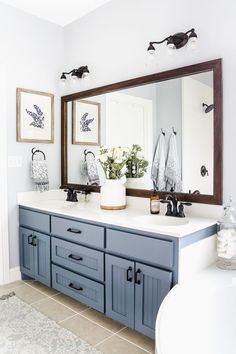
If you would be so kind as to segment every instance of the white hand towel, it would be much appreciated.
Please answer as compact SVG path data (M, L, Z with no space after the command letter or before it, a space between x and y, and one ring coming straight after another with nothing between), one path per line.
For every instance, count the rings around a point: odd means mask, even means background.
M175 192L181 192L182 190L182 186L181 173L178 154L176 138L176 135L173 133L171 133L169 143L168 153L165 172L166 184L166 189L171 191L171 187Z
M154 188L159 190L160 191L164 191L166 183L165 178L165 139L163 134L160 134L156 148L153 160L151 174L151 178L153 182Z
M32 175L33 181L36 187L36 190L38 190L41 192L47 191L49 190L49 186L48 171L47 164L45 160L33 160L32 163Z

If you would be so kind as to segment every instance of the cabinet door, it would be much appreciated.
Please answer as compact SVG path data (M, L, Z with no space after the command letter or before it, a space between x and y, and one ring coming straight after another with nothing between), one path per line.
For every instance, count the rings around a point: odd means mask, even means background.
M50 236L35 232L34 235L33 241L34 255L34 259L35 279L51 288L51 276L50 255Z
M106 315L130 327L134 328L134 266L134 262L129 261L121 258L112 256L110 255L106 255Z
M34 278L34 247L32 246L33 236L33 231L24 228L20 228L20 268L22 273L30 277Z
M171 287L172 283L172 274L170 271L166 271L156 268L137 263L136 262L135 275L135 329L141 332L150 337L155 338L155 324L158 310L164 298L169 291Z

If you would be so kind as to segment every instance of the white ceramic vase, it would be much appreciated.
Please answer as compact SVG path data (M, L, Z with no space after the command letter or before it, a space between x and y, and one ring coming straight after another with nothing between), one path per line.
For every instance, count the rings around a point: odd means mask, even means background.
M100 190L100 195L101 199L100 204L101 208L107 210L118 210L125 209L126 207L126 189L124 185L121 181L120 179L107 179L105 185L102 186Z

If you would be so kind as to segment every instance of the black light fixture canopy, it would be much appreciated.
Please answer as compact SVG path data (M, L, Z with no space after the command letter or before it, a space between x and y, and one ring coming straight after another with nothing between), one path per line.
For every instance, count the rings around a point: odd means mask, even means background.
M67 72L62 72L60 79L63 81L64 81L68 78L65 76L70 75L71 75L72 78L83 78L87 76L90 73L87 64L86 66L82 66L77 69L72 69L71 71Z
M207 108L204 109L205 113L208 113L214 109L214 104L211 104L209 105L205 103L202 103L202 106Z
M169 36L165 38L161 41L155 41L149 42L149 46L148 46L147 50L150 54L154 54L155 50L155 49L154 45L158 45L167 42L167 46L172 49L179 49L185 46L188 42L192 44L195 44L198 38L194 28L193 28L185 32L179 32Z

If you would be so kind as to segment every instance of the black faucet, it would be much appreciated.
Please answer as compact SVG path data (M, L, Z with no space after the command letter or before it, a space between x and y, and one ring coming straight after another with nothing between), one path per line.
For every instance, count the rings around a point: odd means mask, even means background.
M172 203L172 211L171 216L178 216L178 209L177 211L178 202L177 198L175 194L171 195L168 195L166 198L167 201L171 201Z
M80 190L76 190L72 187L69 186L63 191L67 192L67 197L66 201L73 202L78 202L77 193L81 194L85 196L85 202L86 200L88 195L91 194L91 190L90 189L85 187L84 189Z
M68 185L67 189L63 190L66 192L67 192L67 197L66 201L73 202L78 202L77 196L77 192L73 187L69 187Z
M167 203L167 210L165 215L168 216L181 217L185 217L184 210L184 205L189 206L190 206L193 204L189 202L180 202L179 207L178 204L178 200L175 194L172 195L168 195L165 200L161 200L162 203Z

